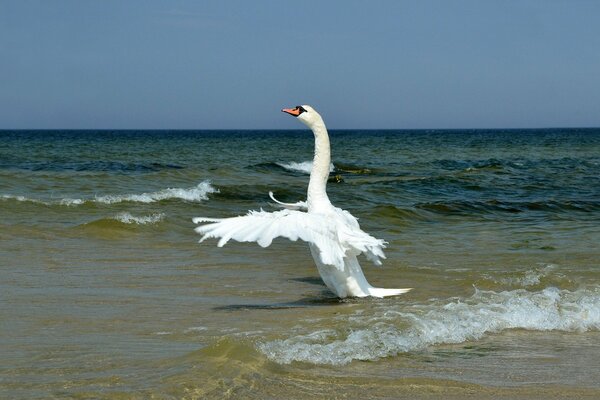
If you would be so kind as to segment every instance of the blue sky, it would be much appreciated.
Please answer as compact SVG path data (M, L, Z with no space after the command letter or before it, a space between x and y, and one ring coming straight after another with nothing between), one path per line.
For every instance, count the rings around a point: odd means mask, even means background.
M203 129L302 128L297 122L279 112L282 107L309 103L321 112L330 128L471 128L600 126L600 1L305 1L208 1L89 1L83 0L61 1L0 0L0 128L82 128Z

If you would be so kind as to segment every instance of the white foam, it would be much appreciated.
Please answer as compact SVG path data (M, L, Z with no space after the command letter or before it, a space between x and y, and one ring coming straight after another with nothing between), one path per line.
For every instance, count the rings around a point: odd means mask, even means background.
M313 161L303 161L305 162L276 163L278 165L290 171L299 172L310 174L313 166ZM330 172L334 172L334 165L330 163Z
M45 204L44 202L39 200L27 198L28 197L17 195L9 195L5 194L0 196L0 199L5 200L15 200L21 202L29 202L41 204Z
M185 189L179 188L170 188L155 192L138 194L116 195L100 196L96 197L94 201L99 203L110 204L125 202L131 202L150 203L170 199L179 199L192 202L197 202L208 199L208 194L219 192L210 183L209 181L204 181L194 187Z
M13 200L48 205L53 205L57 204L67 206L75 206L84 204L89 202L93 203L110 204L125 202L151 203L171 199L178 199L193 202L199 202L208 199L208 195L214 193L218 193L218 189L214 188L209 181L204 181L194 187L188 188L169 188L154 192L138 194L111 195L97 196L93 199L71 198L65 198L54 201L46 201L14 195L0 195L0 199L5 200Z
M66 199L61 199L59 202L59 204L69 206L80 205L85 203L85 200L81 199L77 199L65 198Z
M470 340L476 340L487 334L515 328L539 331L553 331L580 332L600 329L600 287L580 289L573 292L550 287L534 293L523 289L496 293L492 291L476 291L474 295L464 300L456 299L444 302L432 301L428 304L422 305L388 307L368 316L357 314L345 319L345 331L323 330L294 336L284 339L258 343L257 347L273 361L286 364L295 361L323 364L341 365L356 360L371 360L417 350L438 344L461 343Z
M21 202L28 202L37 204L50 205L57 204L69 206L72 205L78 205L82 204L86 201L82 199L75 199L67 198L61 199L57 201L45 201L37 199L27 197L19 195L9 195L3 194L5 195L0 195L0 199L5 200L15 200Z
M139 224L137 225L154 224L160 222L164 218L165 214L161 213L138 217L132 215L132 214L125 212L118 214L113 218L119 221L128 224Z

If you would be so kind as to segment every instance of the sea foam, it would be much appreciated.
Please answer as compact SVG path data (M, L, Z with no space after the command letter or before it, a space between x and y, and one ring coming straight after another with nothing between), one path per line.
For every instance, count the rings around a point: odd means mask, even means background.
M0 200L2 200L7 201L12 200L20 202L29 202L33 203L46 204L46 203L40 200L32 199L19 195L14 195L2 194L4 195L0 195Z
M133 224L142 225L151 224L155 224L159 222L164 218L165 214L163 213L154 214L146 216L137 217L127 212L123 212L115 216L114 219L126 224Z
M347 318L345 331L326 329L297 335L284 339L258 343L257 347L271 360L285 364L297 361L318 364L342 365L355 360L374 360L407 352L416 351L438 344L450 344L479 339L489 333L497 333L509 329L524 329L536 331L548 331L581 332L600 329L600 287L579 289L573 292L549 287L541 291L533 292L522 289L502 292L484 291L477 290L472 297L462 300L455 299L445 302L433 301L428 304L399 307L388 307L368 316L358 314Z
M138 194L117 195L97 196L94 200L99 203L111 204L123 202L130 202L151 203L171 199L179 199L192 202L196 202L209 199L207 195L218 191L207 180L194 187L185 189L179 188L169 188L154 192Z
M214 188L209 181L203 181L196 186L189 188L169 188L158 191L139 194L105 195L89 199L81 198L66 198L46 201L18 195L0 195L0 200L13 200L21 202L28 202L47 205L53 205L76 206L88 203L111 204L126 202L151 203L164 200L177 199L192 202L199 202L208 199L208 195L214 193L218 193L218 189Z
M282 163L278 162L276 164L285 169L291 171L296 172L300 172L310 174L313 166L313 161L306 161L302 162L296 162ZM334 165L330 163L330 172L334 172Z

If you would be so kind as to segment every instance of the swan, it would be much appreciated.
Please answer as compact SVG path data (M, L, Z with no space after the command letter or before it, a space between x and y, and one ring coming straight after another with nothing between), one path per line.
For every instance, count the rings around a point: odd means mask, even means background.
M282 210L273 212L257 211L250 211L244 216L219 219L198 217L193 219L194 224L202 224L194 228L196 232L203 235L199 242L209 238L220 238L217 246L222 247L231 239L241 242L256 242L263 247L269 246L275 237L284 237L294 241L298 239L308 242L311 253L324 284L339 298L354 297L381 297L398 295L409 291L411 288L397 289L376 288L370 285L366 279L357 258L362 253L376 265L381 265L380 259L386 259L383 251L386 241L374 238L360 229L357 219L348 212L332 205L326 192L326 186L330 170L330 145L328 133L322 118L316 110L307 104L282 111L297 118L311 129L315 138L315 153L307 193L307 200L294 203L283 203L274 198L273 192L269 192L270 197Z

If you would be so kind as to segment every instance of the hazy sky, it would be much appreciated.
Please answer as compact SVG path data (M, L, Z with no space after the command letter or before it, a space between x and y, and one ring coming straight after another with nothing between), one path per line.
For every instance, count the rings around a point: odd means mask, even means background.
M330 128L431 128L600 126L600 1L382 1L296 1L224 0L170 1L0 0L0 128L242 128L302 128L298 122L278 111L283 107L309 103L321 112Z

